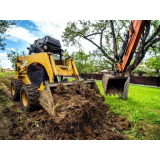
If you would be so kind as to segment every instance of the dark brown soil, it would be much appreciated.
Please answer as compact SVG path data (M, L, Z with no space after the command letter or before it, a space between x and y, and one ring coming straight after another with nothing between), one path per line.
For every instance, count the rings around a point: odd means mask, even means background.
M109 111L109 106L103 102L104 100L104 96L100 94L96 94L94 90L89 88L91 86L81 83L75 83L74 85L69 87L65 87L60 84L55 91L53 95L55 107L54 108L54 117L51 117L46 111L42 110L36 110L33 112L28 112L22 111L20 106L16 104L12 104L11 107L7 107L1 110L4 117L6 117L11 124L7 132L9 135L10 139L66 139L70 140L81 139L83 140L88 139L88 140L95 139L128 139L127 135L123 134L123 131L130 129L130 125L128 121L123 117L119 117L113 113Z

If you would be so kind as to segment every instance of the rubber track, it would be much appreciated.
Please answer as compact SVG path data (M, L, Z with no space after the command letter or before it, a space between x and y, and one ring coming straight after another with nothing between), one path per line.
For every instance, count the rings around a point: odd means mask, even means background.
M34 109L36 106L36 108L40 106L39 102L39 98L40 94L38 90L38 87L36 85L32 84L25 84L24 86L23 84L23 88L25 85L26 90L27 88L29 99L28 100L30 108L28 109Z
M13 100L20 100L20 92L21 88L23 85L24 84L22 80L20 79L15 79L11 80L14 81L15 87L15 93L14 97L17 97Z

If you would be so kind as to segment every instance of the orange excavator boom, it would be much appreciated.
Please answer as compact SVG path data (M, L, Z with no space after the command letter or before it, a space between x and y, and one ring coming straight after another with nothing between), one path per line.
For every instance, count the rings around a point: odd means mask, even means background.
M125 39L123 43L121 52L119 56L119 61L116 65L116 69L113 75L104 74L102 78L102 80L104 91L106 95L117 94L122 94L124 91L124 86L126 81L128 77L125 77L124 74L132 59L132 58L137 46L142 33L144 31L145 21L146 20L133 20L135 21L131 22L131 26L130 26L129 30L125 36Z
M144 29L145 24L145 20L134 20L131 27L130 28L128 32L129 32L128 44L126 45L128 45L126 50L124 54L124 59L123 56L123 53L121 53L122 55L120 55L120 61L117 65L118 68L121 73L124 72L125 72L126 68L128 67L130 63L137 46L142 33ZM123 58L123 61L121 64L122 59Z

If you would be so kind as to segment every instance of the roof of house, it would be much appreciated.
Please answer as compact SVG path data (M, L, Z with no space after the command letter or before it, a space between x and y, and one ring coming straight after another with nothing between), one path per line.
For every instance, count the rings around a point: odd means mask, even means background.
M106 69L102 70L99 72L108 72L108 70Z

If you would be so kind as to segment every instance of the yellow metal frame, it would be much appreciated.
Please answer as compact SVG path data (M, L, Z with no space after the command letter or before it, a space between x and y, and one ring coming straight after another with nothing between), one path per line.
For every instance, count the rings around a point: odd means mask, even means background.
M78 80L78 76L79 74L76 67L74 62L72 58L67 59L67 65L56 65L55 60L54 62L53 56L51 53L47 54L46 52L41 52L43 53L39 53L26 56L22 57L17 57L17 70L15 73L15 78L18 79L22 79L23 82L27 84L31 84L31 83L27 75L27 67L34 63L39 63L44 66L48 75L50 83L54 82L54 75L57 76L70 76L74 75L76 79L77 80ZM44 89L44 85L42 83L41 85L38 89L42 91ZM26 65L25 63L23 67L22 65L24 61L25 62L26 60ZM62 64L65 64L65 60L61 60L63 61Z
M15 95L15 87L12 83L11 89L12 91L12 95Z
M24 106L27 106L28 102L27 97L27 95L25 91L23 91L22 94L22 102Z

